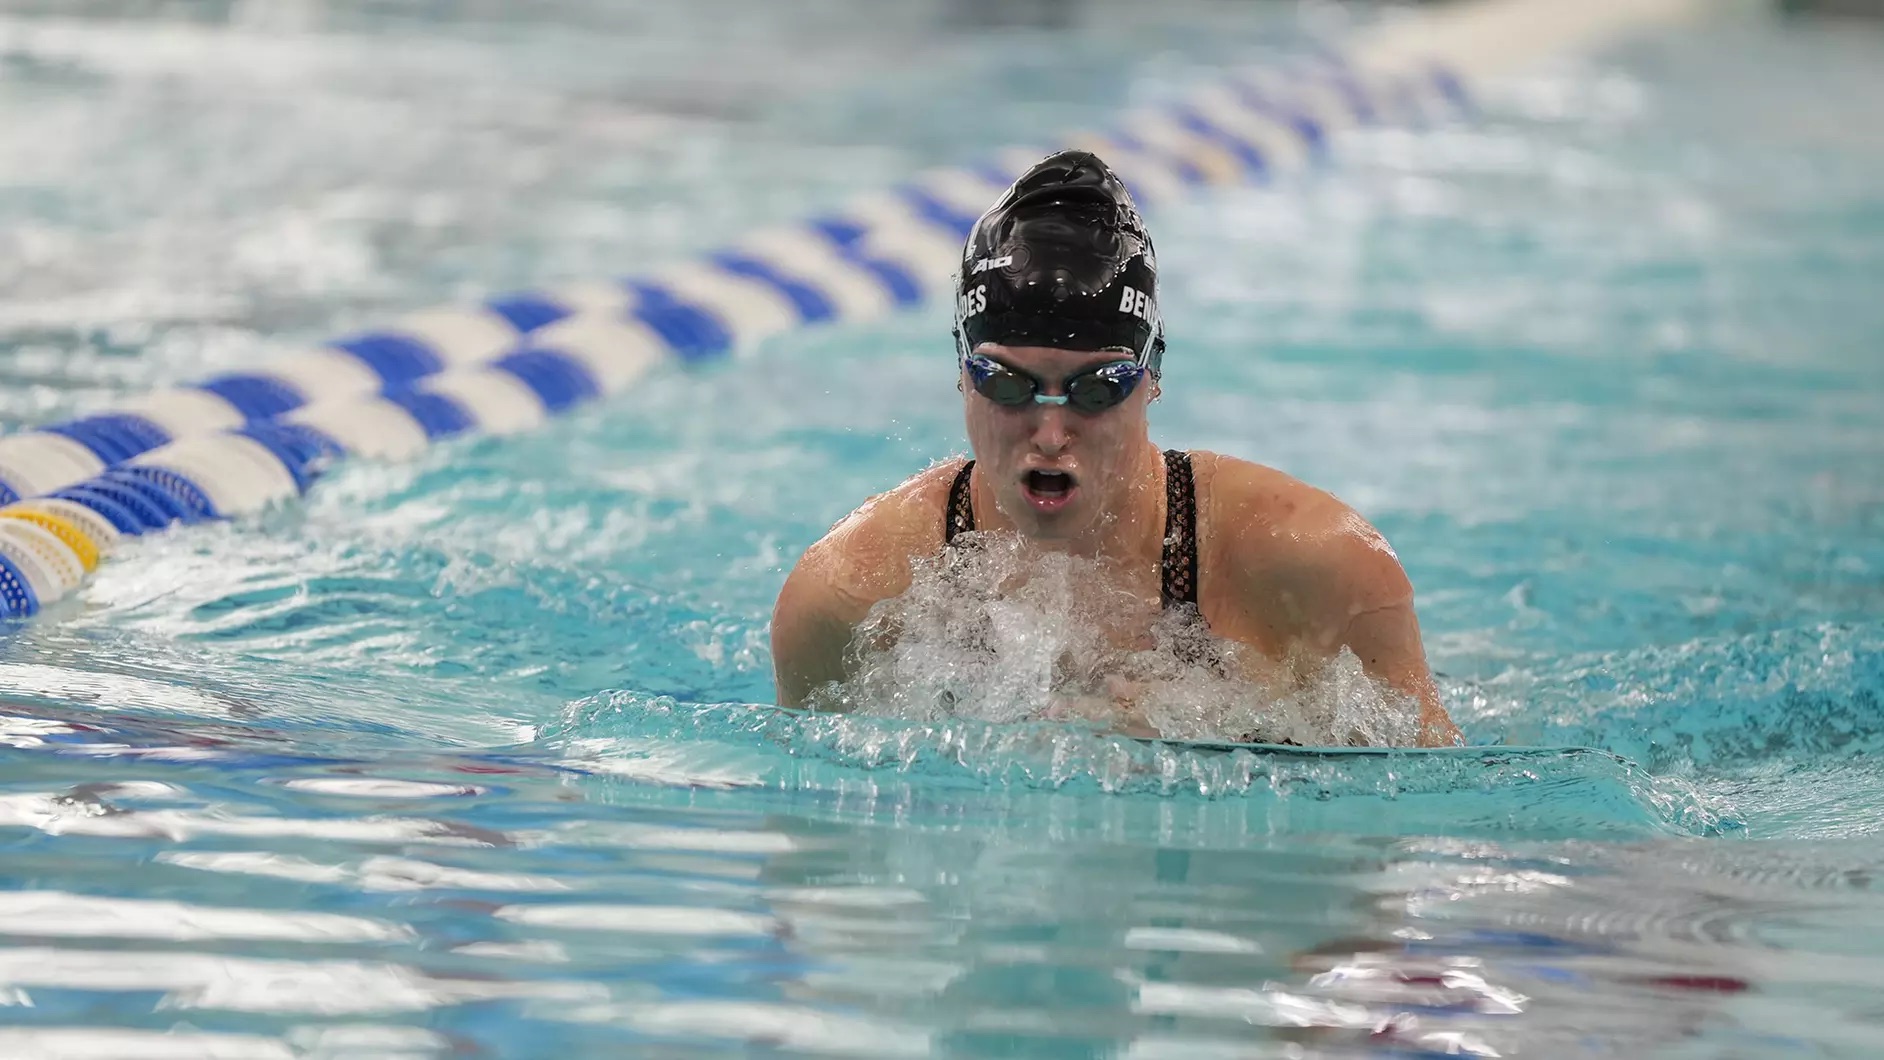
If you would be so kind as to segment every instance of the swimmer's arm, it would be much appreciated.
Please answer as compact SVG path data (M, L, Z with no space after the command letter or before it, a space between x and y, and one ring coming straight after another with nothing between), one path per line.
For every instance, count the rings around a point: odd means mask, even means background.
M1422 746L1453 746L1462 738L1445 709L1425 656L1412 585L1399 561L1382 536L1344 506L1331 506L1305 520L1300 540L1306 544L1283 579L1287 597L1300 603L1294 611L1298 635L1319 654L1332 658L1345 647L1354 653L1370 677L1391 689L1414 699L1420 706L1418 743Z
M1416 700L1420 706L1419 746L1453 746L1461 743L1461 734L1444 707L1424 653L1417 617L1413 608L1410 584L1403 599L1363 610L1350 617L1339 640L1360 659L1366 672L1380 682ZM1396 580L1406 582L1403 572Z
M814 547L787 578L775 605L771 626L771 639L778 704L790 708L802 707L815 690L846 678L844 659L856 626L864 613L846 602Z
M940 511L956 465L938 464L889 492L871 498L808 549L786 581L775 606L771 632L776 689L780 706L801 708L819 688L848 679L852 640L876 603L907 591L910 579L910 556L941 547Z

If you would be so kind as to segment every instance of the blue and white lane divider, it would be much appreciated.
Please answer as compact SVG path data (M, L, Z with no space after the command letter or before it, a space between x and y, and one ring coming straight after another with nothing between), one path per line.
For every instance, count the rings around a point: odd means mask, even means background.
M382 331L332 343L256 369L146 396L109 411L0 439L0 618L31 615L72 592L120 540L190 523L243 516L304 493L333 461L349 456L392 461L412 459L435 442L464 434L515 434L582 403L619 392L659 362L712 359L803 325L862 322L948 294L963 240L979 213L1048 149L1014 148L980 165L934 170L809 223L763 230L698 260L644 277L506 296L477 307L422 312ZM1332 62L1287 77L1264 71L1240 72L1171 106L1134 109L1109 130L1071 135L1060 146L1092 148L1114 165L1149 210L1186 197L1198 186L1268 180L1324 154L1330 135L1347 126L1457 116L1464 101L1457 77L1429 66L1388 78L1365 78Z

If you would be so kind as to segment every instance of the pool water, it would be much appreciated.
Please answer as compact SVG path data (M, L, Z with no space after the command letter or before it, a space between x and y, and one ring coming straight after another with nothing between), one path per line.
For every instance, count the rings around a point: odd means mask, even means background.
M83 592L0 637L0 1053L99 1056L761 1055L1155 1057L1876 1055L1883 1051L1884 682L1884 202L1884 34L1871 27L1725 21L1541 66L1483 93L1471 120L1357 133L1323 169L1274 187L1215 191L1155 214L1171 343L1155 439L1257 459L1336 492L1384 530L1414 579L1429 655L1468 750L1268 754L1136 742L1065 725L790 715L772 708L766 620L796 555L859 500L962 448L945 310L784 337L733 362L657 372L629 394L520 439L454 442L409 466L350 465L268 517L137 541ZM924 6L690 4L683 9L562 2L552 5L223 4L151 15L139 4L0 14L0 426L20 430L443 301L621 273L705 249L755 223L796 218L929 164L1089 123L1235 61L1299 46L1294 8L1102 5L1076 28L986 34Z

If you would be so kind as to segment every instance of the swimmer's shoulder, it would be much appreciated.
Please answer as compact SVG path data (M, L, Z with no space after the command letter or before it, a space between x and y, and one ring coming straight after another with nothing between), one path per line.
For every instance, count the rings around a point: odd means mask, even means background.
M1234 457L1201 451L1194 453L1202 547L1211 553L1212 565L1253 594L1298 601L1312 610L1306 596L1331 604L1338 598L1378 599L1382 592L1397 593L1405 574L1386 538L1351 506L1333 494L1271 467Z
M932 465L889 490L867 499L807 550L792 580L811 579L841 611L860 613L878 601L898 595L909 587L911 559L935 552L943 546L942 527L950 486L965 460L956 458Z
M1231 456L1200 450L1191 453L1201 518L1205 519L1205 530L1216 529L1229 537L1249 539L1250 543L1277 544L1321 541L1331 534L1348 531L1359 515L1339 498L1275 468Z

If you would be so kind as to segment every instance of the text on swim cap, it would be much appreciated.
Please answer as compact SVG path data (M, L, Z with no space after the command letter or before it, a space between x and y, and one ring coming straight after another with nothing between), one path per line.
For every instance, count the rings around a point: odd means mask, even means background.
M1127 286L1123 288L1122 299L1119 308L1121 312L1136 316L1141 319L1149 320L1148 311L1151 298L1144 292Z
M983 311L987 305L987 289L985 285L980 285L970 290L961 292L958 296L957 312L958 318L965 319Z

